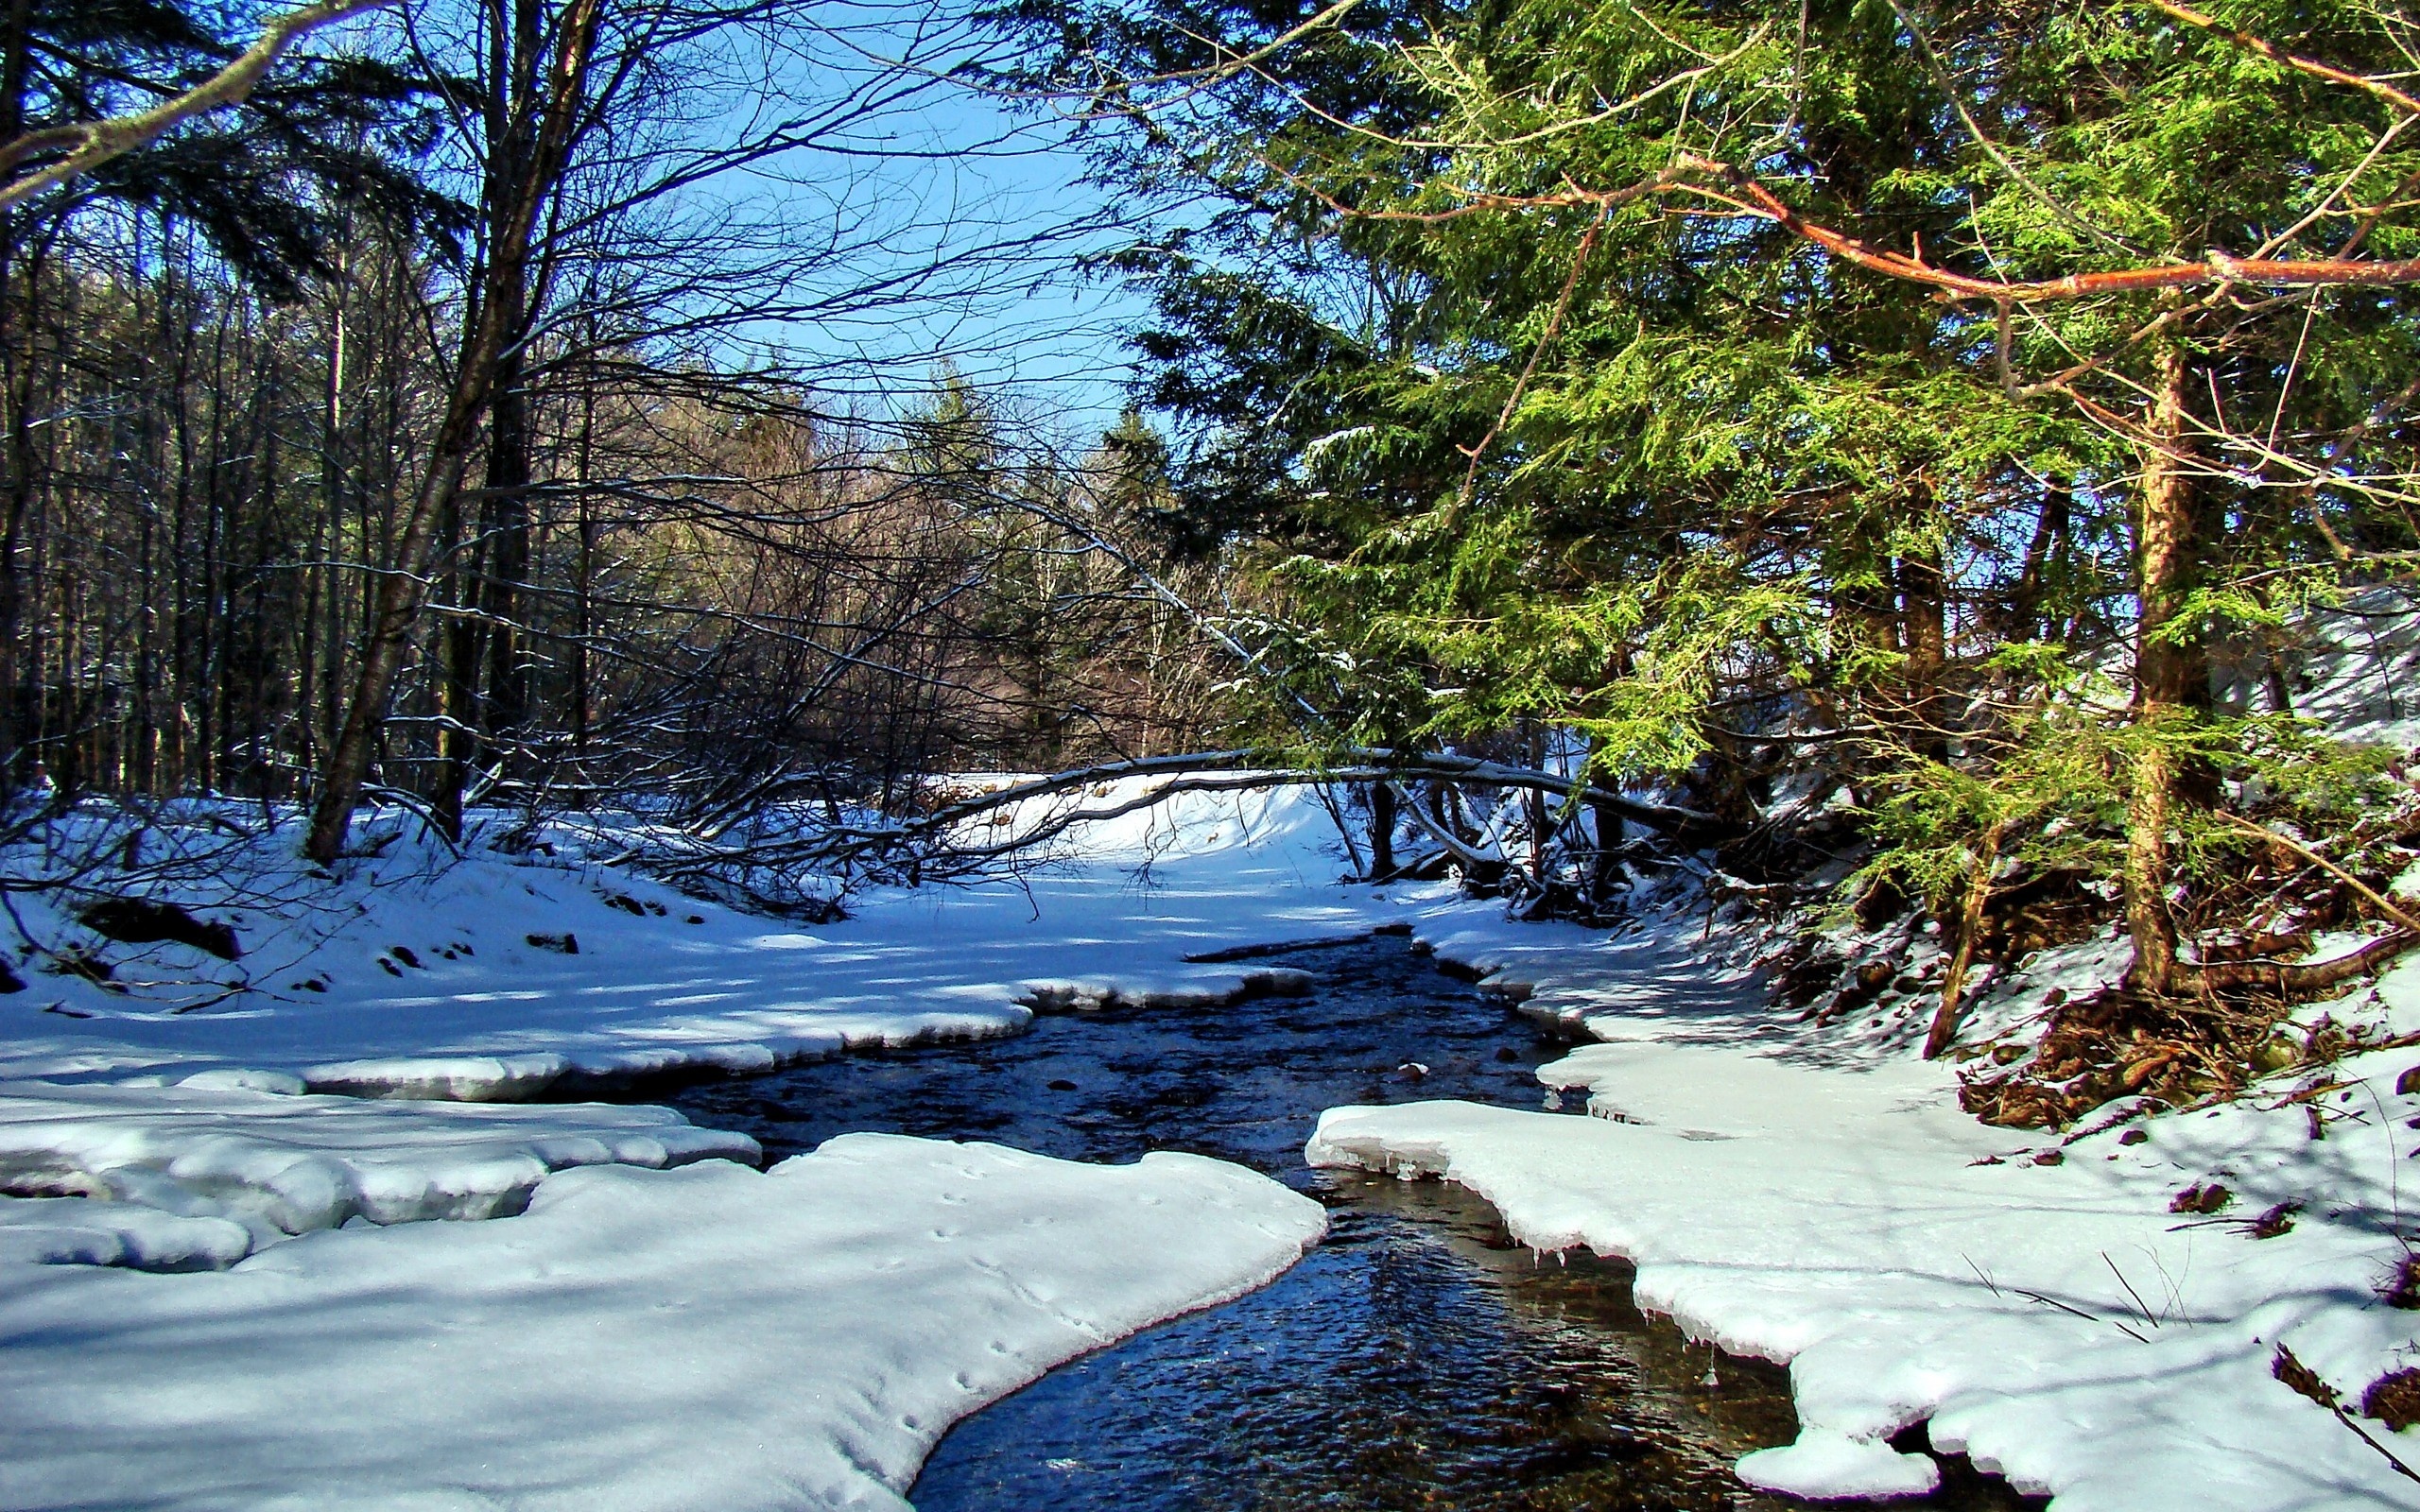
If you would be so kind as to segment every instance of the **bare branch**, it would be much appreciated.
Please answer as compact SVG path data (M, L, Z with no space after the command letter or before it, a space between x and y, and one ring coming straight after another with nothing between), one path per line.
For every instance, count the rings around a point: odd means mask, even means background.
M2171 0L2145 0L2152 8L2174 19L2223 38L2237 45L2288 68L2368 94L2410 114L2420 116L2420 100L2393 85L2288 52L2264 39L2226 26L2204 13Z

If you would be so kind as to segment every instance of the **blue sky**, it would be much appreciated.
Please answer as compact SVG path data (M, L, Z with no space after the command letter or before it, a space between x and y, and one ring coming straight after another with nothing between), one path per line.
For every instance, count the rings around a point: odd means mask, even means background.
M886 101L781 161L715 186L713 197L755 220L778 215L819 236L845 220L852 247L831 267L836 285L959 258L958 269L894 301L814 320L768 321L750 335L799 355L838 363L865 388L922 390L943 361L998 397L1003 406L1080 434L1108 428L1123 406L1132 368L1122 335L1146 314L1144 302L1111 280L1079 274L1081 258L1125 244L1147 228L1083 180L1087 163L1065 120L1047 111L1024 111L941 76L984 44L979 35L919 0L826 3L816 35L783 64L779 90L743 89L753 109L803 110L887 89ZM905 59L908 74L889 72Z

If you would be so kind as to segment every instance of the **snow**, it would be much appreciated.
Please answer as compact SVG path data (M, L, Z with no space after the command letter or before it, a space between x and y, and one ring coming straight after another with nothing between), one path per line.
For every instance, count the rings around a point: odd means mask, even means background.
M1541 1098L1596 1117L1435 1103L1330 1111L1306 1154L1315 1162L1458 1180L1489 1198L1528 1244L1630 1256L1641 1304L1727 1348L1789 1364L1801 1435L1739 1465L1751 1486L1811 1499L1911 1494L1933 1483L1933 1461L1890 1445L1908 1427L2074 1512L2256 1512L2411 1504L2386 1462L2270 1372L2281 1342L2355 1403L2369 1382L2420 1361L2412 1318L2378 1295L2399 1262L2415 1098L2394 1090L2420 1049L2368 1054L2218 1108L2147 1116L2119 1104L2067 1140L1983 1126L1958 1109L1952 1067L1916 1058L1943 970L1938 940L1911 929L1857 943L1893 962L1893 984L1824 1023L1785 1022L1767 1005L1753 920L1687 898L1697 879L1672 873L1638 895L1648 923L1617 932L1515 922L1441 885L1340 886L1329 817L1307 793L1187 798L1082 832L1071 864L972 886L859 897L848 920L795 927L701 903L572 855L527 865L482 852L442 868L406 833L336 880L285 891L269 866L223 898L182 901L236 927L246 954L231 964L176 946L108 947L122 991L25 963L29 990L0 999L0 1072L49 1080L0 1087L0 1504L348 1504L891 1505L942 1426L1071 1354L1270 1278L1318 1235L1317 1214L1261 1177L1197 1160L1086 1169L1004 1151L850 1137L765 1176L704 1156L750 1154L648 1110L516 1102L684 1067L752 1071L846 1049L1016 1032L1033 1014L1127 1004L1187 1012L1305 986L1253 948L1409 928L1419 950L1589 1043L1542 1072ZM2029 1037L2055 998L2093 989L2124 965L2123 937L2095 936L1979 978L1965 1043ZM2312 700L2399 741L2403 705L2353 656L2309 667ZM2420 1038L2420 963L2303 1014ZM2171 1212L2178 1193L2219 1181L2234 1199L2215 1214ZM35 905L35 932L73 944L76 925ZM2299 1201L2282 1232L2256 1238L2256 1218Z
M1305 974L1227 955L1270 936L1358 934L1379 911L1340 892L1314 839L1327 818L1295 796L1206 800L1099 827L1093 864L949 891L873 896L851 920L804 927L741 915L573 858L440 857L394 824L334 879L305 879L275 835L233 848L164 895L242 943L233 962L184 945L99 940L53 895L19 900L32 939L1 1052L0 1234L0 1505L892 1506L946 1425L1075 1354L1271 1280L1322 1233L1319 1205L1244 1169L1184 1155L1090 1168L990 1147L851 1135L762 1175L754 1143L657 1108L529 1101L672 1070L752 1071L851 1048L1013 1033L1034 1013L1132 1004L1192 1010L1308 987ZM43 969L78 956L107 963L109 981Z
M389 816L363 826L390 843L331 882L298 881L287 833L217 859L220 882L187 885L182 898L199 918L233 923L245 954L228 964L184 946L109 944L35 900L19 903L34 935L60 948L104 947L121 990L26 963L27 990L0 997L0 1075L60 1078L271 1073L322 1092L519 1101L695 1068L748 1073L871 1046L924 1043L1017 1033L1033 1013L1126 1004L1199 1008L1305 988L1302 975L1248 962L1186 960L1271 939L1364 932L1390 912L1337 882L1333 824L1313 798L1295 791L1189 796L1086 829L1080 864L967 886L873 892L841 922L795 926L733 911L606 868L474 851L458 862L435 852L414 826Z
M222 1268L242 1260L252 1248L253 1235L242 1225L221 1217L179 1215L152 1206L79 1197L23 1198L0 1198L0 1263L120 1265L150 1270L172 1271Z
M1323 1231L1320 1206L1261 1177L1201 1157L1156 1153L1130 1166L1086 1166L981 1145L851 1134L762 1174L719 1160L663 1171L599 1165L548 1177L520 1217L308 1234L221 1272L173 1277L80 1266L0 1265L0 1504L10 1506L543 1508L906 1508L902 1493L947 1424L1063 1362L1170 1315L1241 1294L1288 1267Z
M1753 998L1607 1011L1619 995L1584 973L1599 948L1561 953L1583 973L1564 980L1542 969L1536 996L1563 1003L1602 1039L1541 1070L1544 1084L1585 1098L1589 1118L1434 1103L1328 1111L1305 1153L1311 1163L1457 1180L1499 1208L1517 1238L1544 1251L1580 1246L1636 1262L1638 1303L1730 1349L1789 1364L1802 1431L1798 1444L1742 1459L1750 1484L1811 1499L1919 1493L1933 1484L1933 1464L1884 1441L1926 1421L1933 1442L2072 1512L2244 1512L2408 1504L2405 1483L2330 1416L2271 1378L2273 1353L2281 1340L2356 1402L2369 1381L2420 1359L2411 1320L2377 1295L2402 1257L2400 1172L2420 1099L2393 1091L2414 1052L2378 1052L2344 1061L2323 1102L2290 1101L2294 1085L2215 1109L2103 1126L2070 1141L1982 1125L1959 1110L1951 1069L1893 1053L1852 1058L1752 1007ZM2360 1005L2387 1027L2420 1025L2420 973L2403 972ZM2209 1219L2169 1211L2179 1191L2211 1179L2230 1187L2234 1202ZM2291 1201L2308 1204L2276 1238L2253 1237L2253 1217ZM1670 933L1631 941L1642 961L1670 963L1689 943Z
M0 1083L0 1189L18 1194L0 1199L0 1253L28 1259L46 1246L54 1259L168 1270L234 1263L258 1245L362 1218L376 1224L490 1217L518 1211L550 1172L604 1162L658 1168L718 1157L755 1162L760 1151L745 1135L698 1128L668 1108L603 1106L490 1107L283 1094L214 1085L223 1079L206 1072L175 1088Z
M1804 1433L1794 1444L1744 1455L1737 1467L1743 1481L1758 1489L1806 1499L1859 1499L1881 1500L1926 1495L1939 1487L1938 1467L1927 1455L1896 1452L1885 1444L1816 1430Z
M2391 587L2374 587L2356 595L2338 610L2315 613L2306 628L2307 644L2286 657L2293 713L2321 721L2334 739L2385 746L2405 753L2420 746L2420 621L2410 594ZM2243 686L2236 692L2237 700L2263 709L2271 707L2267 695L2251 691L2260 679L2258 673L2246 669L2236 674Z

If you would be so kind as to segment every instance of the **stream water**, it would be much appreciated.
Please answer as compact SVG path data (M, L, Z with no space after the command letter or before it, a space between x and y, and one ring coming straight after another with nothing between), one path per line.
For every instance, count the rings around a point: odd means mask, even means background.
M1728 1469L1738 1453L1795 1435L1784 1371L1716 1354L1633 1307L1628 1266L1585 1256L1541 1258L1512 1243L1490 1207L1457 1187L1308 1170L1300 1154L1321 1108L1447 1096L1530 1108L1545 1105L1533 1070L1563 1046L1506 1006L1442 975L1397 939L1276 956L1318 976L1316 992L1208 1011L1121 1010L1046 1017L1012 1040L847 1057L750 1079L694 1084L669 1099L698 1123L746 1130L779 1160L849 1129L991 1141L1072 1160L1126 1162L1151 1149L1188 1150L1246 1163L1317 1197L1331 1212L1327 1241L1270 1286L1228 1305L1171 1321L1069 1366L956 1426L926 1465L911 1497L921 1512L1282 1512L1297 1509L1776 1509L1799 1504L1746 1492ZM1969 1471L1924 1506L1983 1510L2024 1504Z

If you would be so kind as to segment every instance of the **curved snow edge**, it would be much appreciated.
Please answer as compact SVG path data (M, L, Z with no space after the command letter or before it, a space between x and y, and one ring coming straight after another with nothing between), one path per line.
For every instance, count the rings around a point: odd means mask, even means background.
M2312 1206L2280 1237L2254 1238L2248 1214L2293 1191L2368 1194L2346 1173L2367 1177L2388 1197L2400 1124L2346 1120L2312 1142L2296 1107L2233 1106L2169 1122L2130 1145L2115 1129L2071 1142L2042 1164L2009 1145L2025 1135L1964 1122L1936 1095L1911 1095L1921 1069L1830 1072L1710 1047L1596 1044L1541 1077L1592 1084L1593 1118L1437 1102L1328 1110L1305 1151L1310 1164L1457 1181L1495 1205L1516 1239L1541 1250L1585 1246L1635 1264L1636 1304L1726 1349L1788 1365L1801 1425L1798 1444L1741 1461L1744 1480L1809 1499L1908 1494L1920 1472L1886 1442L1903 1428L1928 1421L1931 1444L2069 1512L2282 1512L2408 1506L2400 1483L2370 1448L2271 1376L2279 1341L2343 1392L2414 1356L2410 1318L2365 1290L2401 1252L2358 1200L2335 1212ZM2180 1224L2168 1200L2192 1171L2232 1170L2242 1220ZM2391 1081L2409 1056L2375 1056L2345 1070ZM1615 1121L1615 1108L1644 1109L1647 1121Z
M547 1177L523 1215L486 1223L318 1233L276 1247L229 1271L172 1278L80 1266L0 1269L0 1338L9 1349L9 1413L0 1415L0 1503L11 1506L445 1505L578 1507L604 1512L785 1512L802 1506L910 1512L904 1494L949 1425L1062 1365L1168 1318L1239 1296L1283 1274L1324 1234L1322 1206L1251 1170L1201 1157L1156 1154L1126 1166L1085 1165L990 1146L859 1133L762 1173L714 1160L667 1171L594 1166Z

